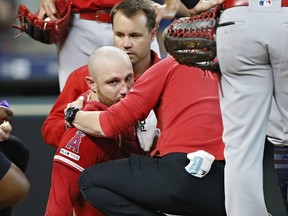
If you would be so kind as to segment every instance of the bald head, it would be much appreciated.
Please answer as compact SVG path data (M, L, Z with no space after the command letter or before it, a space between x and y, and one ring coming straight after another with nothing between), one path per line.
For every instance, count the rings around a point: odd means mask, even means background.
M114 46L104 46L96 50L89 56L88 63L88 68L90 76L96 79L97 81L97 76L105 75L105 71L117 70L117 68L121 69L119 68L125 67L130 70L133 70L131 62L129 56L122 50L121 49Z
M132 64L128 55L124 51L119 48L112 46L104 46L94 51L90 56L88 60L88 68L90 77L86 77L86 81L91 90L93 90L93 95L98 97L98 101L99 101L109 106L117 102L127 94L134 83L133 72Z

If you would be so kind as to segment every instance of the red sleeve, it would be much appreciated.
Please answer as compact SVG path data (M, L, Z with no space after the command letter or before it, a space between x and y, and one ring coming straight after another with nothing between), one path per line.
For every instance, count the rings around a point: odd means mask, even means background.
M219 81L217 75L210 72L205 72L201 69L184 65L178 64L176 60L169 56L148 69L138 80L132 90L118 103L110 107L105 111L100 114L100 124L105 135L109 137L122 133L131 125L135 124L137 120L145 119L152 108L157 116L157 125L161 131L161 133L155 149L152 154L161 156L173 152L182 152L189 153L201 149L213 154L218 161L224 158L223 151L224 145L222 139L223 128L219 100Z
M169 75L167 71L174 70L173 66L171 67L170 61L165 60L160 61L161 64L156 64L151 67L138 79L133 88L121 101L114 105L110 107L105 111L100 114L100 124L103 131L106 137L113 137L118 134L123 133L131 126L136 124L139 119L145 119L153 108L157 108L158 99L160 98L165 85L166 85L166 81ZM145 90L149 89L149 91Z
M65 131L64 112L65 107L66 108L67 104L75 100L80 95L85 92L89 89L85 81L85 76L88 76L88 69L86 65L79 68L72 73L70 75L68 78L64 88L53 106L42 127L42 133L43 139L45 143L53 146L58 147L62 136Z

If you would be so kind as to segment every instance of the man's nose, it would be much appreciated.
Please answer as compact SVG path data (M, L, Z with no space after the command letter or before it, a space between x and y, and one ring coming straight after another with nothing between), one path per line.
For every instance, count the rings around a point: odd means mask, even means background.
M123 83L120 90L120 94L123 94L121 95L126 94L127 94L130 88L129 87L127 84L128 83Z
M123 47L131 47L132 45L131 41L129 37L124 37L123 42Z

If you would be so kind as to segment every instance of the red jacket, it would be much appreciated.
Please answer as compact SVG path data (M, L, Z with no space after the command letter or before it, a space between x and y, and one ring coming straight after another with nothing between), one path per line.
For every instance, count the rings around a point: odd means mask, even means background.
M152 153L152 156L157 155L162 156L174 152L190 153L199 150L204 150L215 156L216 160L223 160L224 145L222 139L223 128L219 102L218 87L218 76L209 72L205 75L203 70L178 64L172 57L168 57L157 64L151 67L138 79L133 88L120 102L111 106L100 114L100 123L104 134L108 137L112 137L123 132L130 126L135 124L139 119L143 119L147 116L151 109L154 109L158 122L158 126L161 132L155 149Z
M104 214L84 201L77 183L80 175L84 169L92 165L115 159L117 157L119 150L119 138L110 139L90 136L85 134L76 128L74 127L69 127L65 132L62 137L61 141L53 159L53 165L51 185L48 202L46 208L45 216L58 215L58 216L65 215L72 215L73 208L77 213L77 215L90 216L104 216ZM83 110L103 110L108 109L106 105L102 103L88 99L90 91L88 91L81 95L85 97ZM59 203L61 203L61 208L59 208Z
M42 129L42 134L44 142L57 148L65 131L64 111L68 103L69 103L77 99L81 94L85 92L89 89L84 78L88 75L89 77L87 64L75 70L75 71L70 74L62 91L58 97L49 114L45 120ZM154 51L151 51L152 61L154 65L161 60Z

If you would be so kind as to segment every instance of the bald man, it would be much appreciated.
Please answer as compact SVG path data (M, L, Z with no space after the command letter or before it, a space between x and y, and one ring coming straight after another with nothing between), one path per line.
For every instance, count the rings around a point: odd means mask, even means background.
M81 131L74 127L69 127L64 134L53 160L52 179L50 193L45 215L48 216L56 215L63 216L73 216L73 207L77 201L80 206L83 201L77 182L82 171L89 166L95 164L118 158L119 151L122 143L120 136L109 139L105 138L97 138L87 135ZM90 89L81 95L85 103L84 110L105 110L107 107L116 103L122 99L134 84L133 70L131 62L128 55L121 49L111 46L105 46L94 51L88 59L88 64L89 76L86 77L86 82ZM82 207L80 215L90 216L99 216L103 214L91 206L83 209ZM70 115L64 116L69 123L69 118L77 113L77 108L69 111ZM123 137L129 137L129 131ZM132 140L135 134L131 134Z

